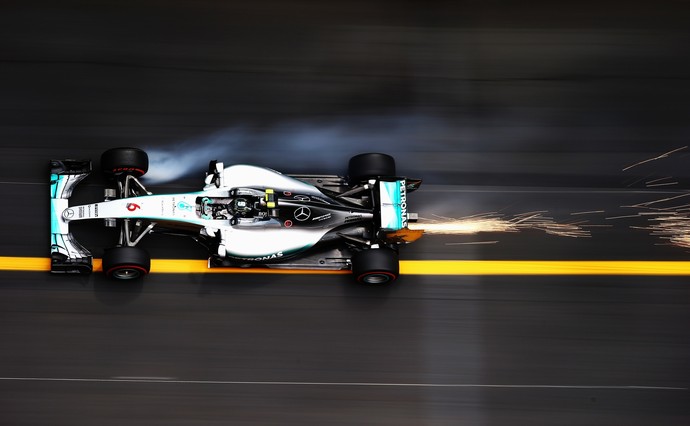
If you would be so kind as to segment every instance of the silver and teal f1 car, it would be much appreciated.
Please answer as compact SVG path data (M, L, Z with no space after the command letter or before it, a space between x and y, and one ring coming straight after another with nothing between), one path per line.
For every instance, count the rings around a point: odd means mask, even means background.
M208 267L257 266L276 268L337 270L350 268L357 281L369 284L385 283L396 279L399 273L398 247L419 238L420 232L407 229L407 224L418 217L408 211L407 195L419 187L421 180L396 176L395 160L388 155L376 153L361 154L350 158L347 177L332 175L285 175L271 169L247 165L225 166L219 161L210 162L203 189L197 192L155 195L148 191L139 179L148 171L148 155L138 148L117 148L106 151L101 158L101 166L110 183L104 192L103 202L71 206L69 200L76 185L91 172L91 162L87 160L51 160L51 271L55 273L91 273L93 255L78 242L69 229L74 221L101 219L106 227L119 228L119 239L113 247L104 251L102 262L104 274L117 279L135 279L149 273L151 264L148 252L138 245L143 237L152 233L166 233L189 236L209 249Z

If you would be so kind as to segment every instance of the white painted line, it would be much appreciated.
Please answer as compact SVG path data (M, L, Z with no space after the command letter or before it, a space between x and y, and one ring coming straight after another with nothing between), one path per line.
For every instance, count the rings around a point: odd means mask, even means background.
M111 379L119 380L146 381L171 381L177 379L174 377L165 377L145 376L115 376Z
M310 382L288 381L235 381L213 380L181 380L164 377L132 377L123 376L110 378L60 378L38 377L0 377L0 381L51 382L117 383L152 383L185 384L230 385L258 385L281 386L326 386L349 387L406 387L429 388L485 388L526 389L579 389L602 390L654 390L677 391L688 391L687 387L644 386L638 385L561 385L539 384L469 384L403 383L350 382Z
M485 244L483 245L490 244L495 244L499 242L498 240L495 240L491 241L482 241L466 242L446 243L445 245L451 246L452 245L480 245Z

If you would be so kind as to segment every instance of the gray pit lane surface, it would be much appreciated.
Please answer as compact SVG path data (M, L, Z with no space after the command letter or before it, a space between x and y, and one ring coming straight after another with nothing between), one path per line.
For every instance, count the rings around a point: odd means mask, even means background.
M660 196L645 183L671 175L679 192L688 187L687 152L623 172L623 167L688 144L688 9L681 4L641 7L613 2L516 5L471 4L393 5L387 2L337 2L308 6L295 2L175 2L161 6L149 1L104 3L22 1L4 3L0 15L0 182L3 200L1 256L44 256L47 251L47 161L51 158L96 158L109 147L127 145L156 150L197 165L157 190L196 189L210 156L230 162L252 162L294 173L342 171L350 154L367 149L395 153L401 172L425 178L425 186L411 199L420 213L450 216L499 211L508 214L545 209L562 221L577 211L604 209L618 215L620 206ZM457 277L405 276L388 290L356 287L344 276L150 275L146 283L123 288L100 277L55 277L39 272L0 272L0 423L13 425L230 424L552 425L557 424L686 425L689 418L688 278L628 277ZM533 231L511 234L424 238L403 252L407 259L686 259L687 251L664 245L624 219L612 228L592 228L592 239L564 239ZM204 258L195 244L160 237L145 241L155 257ZM96 255L113 240L96 225L74 230ZM79 197L101 196L97 173L81 187ZM486 238L500 242L492 245L456 245ZM587 219L608 224L605 214Z
M687 416L688 376L688 286L682 279L618 278L555 278L404 277L389 290L363 288L349 283L348 276L284 277L279 276L151 275L144 285L123 288L96 275L81 279L47 276L43 273L3 273L0 368L3 420L9 424L40 424L58 419L57 424L147 424L241 422L298 424L308 422L403 424L453 424L459 422L500 425L511 420L539 424L564 423L681 424Z

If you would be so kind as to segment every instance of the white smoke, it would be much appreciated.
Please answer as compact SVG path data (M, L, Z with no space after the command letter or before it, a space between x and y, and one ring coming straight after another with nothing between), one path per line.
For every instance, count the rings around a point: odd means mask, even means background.
M452 135L448 124L441 119L415 115L400 117L377 117L355 118L325 121L299 121L279 123L266 128L242 126L225 129L212 134L171 144L163 149L159 146L146 148L150 161L149 171L145 178L148 183L159 184L172 181L196 173L202 178L210 160L223 161L226 165L246 163L269 167L288 173L321 173L337 174L345 172L349 156L364 152L384 152L395 156L399 161L414 157L414 152L423 146L425 150L434 150L434 144L428 135L435 134L438 142L442 142L437 135Z
M146 183L157 184L166 183L194 173L200 175L200 180L203 180L203 173L207 168L209 161L219 159L228 156L240 146L245 136L245 132L236 129L219 132L196 140L190 140L174 144L164 149L158 147L145 149L149 157L149 170L145 176Z

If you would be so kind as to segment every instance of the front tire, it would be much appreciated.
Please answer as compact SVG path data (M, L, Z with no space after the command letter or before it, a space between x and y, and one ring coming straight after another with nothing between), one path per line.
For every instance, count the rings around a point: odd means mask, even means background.
M359 283L370 285L382 285L387 284L397 279L399 275L399 258L397 252L387 247L383 247L378 249L368 249L355 253L352 258L352 269L354 277Z
M104 152L101 157L101 166L104 174L115 177L125 175L131 175L135 177L141 177L148 171L149 161L148 156L145 151L137 148L125 147L121 148L114 148Z
M146 250L136 247L114 247L104 252L103 259L103 271L107 277L120 280L134 280L142 277L150 272L150 256Z
M373 178L382 177L391 177L396 175L396 167L394 158L390 155L379 153L364 153L351 158L348 167L348 176L350 184L354 185L368 180Z

